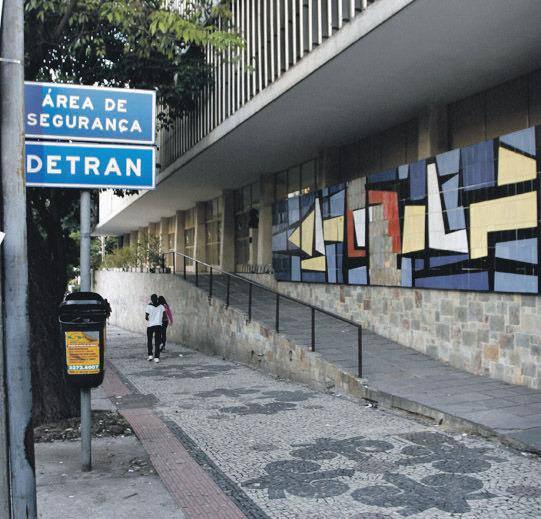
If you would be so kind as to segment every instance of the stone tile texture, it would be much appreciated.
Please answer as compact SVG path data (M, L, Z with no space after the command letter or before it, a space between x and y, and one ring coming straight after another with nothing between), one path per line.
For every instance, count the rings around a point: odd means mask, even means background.
M211 357L174 344L169 344L160 364L147 363L144 335L110 327L107 356L131 394L154 395L149 401L152 411L191 455L248 518L394 518L413 517L417 519L454 517L475 518L536 518L541 516L541 465L536 456L507 448L502 445L383 409L369 406L343 396L327 394L298 383L289 383L215 356ZM169 449L168 463L184 463L184 453L178 458L176 449Z

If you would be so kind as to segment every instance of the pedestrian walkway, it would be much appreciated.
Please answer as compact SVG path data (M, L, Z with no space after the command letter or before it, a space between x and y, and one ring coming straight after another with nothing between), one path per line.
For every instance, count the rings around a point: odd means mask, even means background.
M317 392L305 386L275 379L260 372L216 357L210 357L174 344L169 344L160 364L147 363L144 336L111 327L108 332L108 365L104 388L136 431L161 477L187 518L200 517L212 518L233 517L290 519L310 517L315 519L352 518L365 519L414 517L418 519L457 517L486 518L537 518L541 516L541 466L537 456L516 451L481 438L451 431L396 412L368 406L348 398Z
M439 412L449 419L465 423L485 434L496 433L515 445L536 452L541 452L541 391L509 384L487 377L473 375L364 329L363 334L363 377L376 398L393 399L396 405L431 416ZM316 322L316 350L327 360L356 375L358 371L356 328L338 320L318 314ZM280 332L299 344L309 347L311 342L310 311L307 307L282 299L280 306ZM275 295L257 287L252 294L252 319L261 322L270 328L274 328L275 310ZM248 298L248 284L232 278L230 289L230 305L247 312ZM226 283L224 276L213 276L213 296L225 300ZM198 282L202 290L208 290L209 275L199 275ZM188 281L195 282L195 276L188 276Z

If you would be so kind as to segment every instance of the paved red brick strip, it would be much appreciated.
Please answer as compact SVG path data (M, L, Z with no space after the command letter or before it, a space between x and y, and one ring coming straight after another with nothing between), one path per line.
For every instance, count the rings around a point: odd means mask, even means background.
M149 455L152 463L158 474L187 518L194 519L245 519L246 517L209 476L192 458L180 442L153 410L148 408L139 408L135 409L121 409L120 412L130 424ZM103 386L104 390L108 397L125 396L132 393L113 369L107 369Z

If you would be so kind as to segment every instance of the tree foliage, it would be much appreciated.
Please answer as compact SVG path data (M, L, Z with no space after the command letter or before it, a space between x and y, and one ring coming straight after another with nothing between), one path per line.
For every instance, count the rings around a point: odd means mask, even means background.
M205 52L210 48L220 50L244 45L239 35L220 29L226 26L229 14L226 4L216 4L211 0L184 1L182 15L175 4L179 3L160 0L25 0L25 80L151 89L156 91L159 123L163 126L169 125L177 118L192 110L203 87L212 83L211 70L205 63ZM30 283L30 308L35 416L37 421L72 415L77 411L78 398L76 393L68 389L62 376L62 358L56 311L78 259L77 243L72 234L78 225L78 190L32 188L27 191Z

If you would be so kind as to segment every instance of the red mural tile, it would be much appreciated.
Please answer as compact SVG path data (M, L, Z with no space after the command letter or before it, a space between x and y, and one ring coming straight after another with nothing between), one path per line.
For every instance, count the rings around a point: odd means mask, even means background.
M352 258L359 257L366 257L366 249L355 249L355 230L352 210L347 210L346 214L347 220L347 245L348 257Z
M384 216L388 223L388 233L392 238L392 251L395 253L401 253L401 245L400 226L398 204L398 196L396 192L390 191L369 191L368 197L369 199L369 204L374 205L382 204L384 209Z

